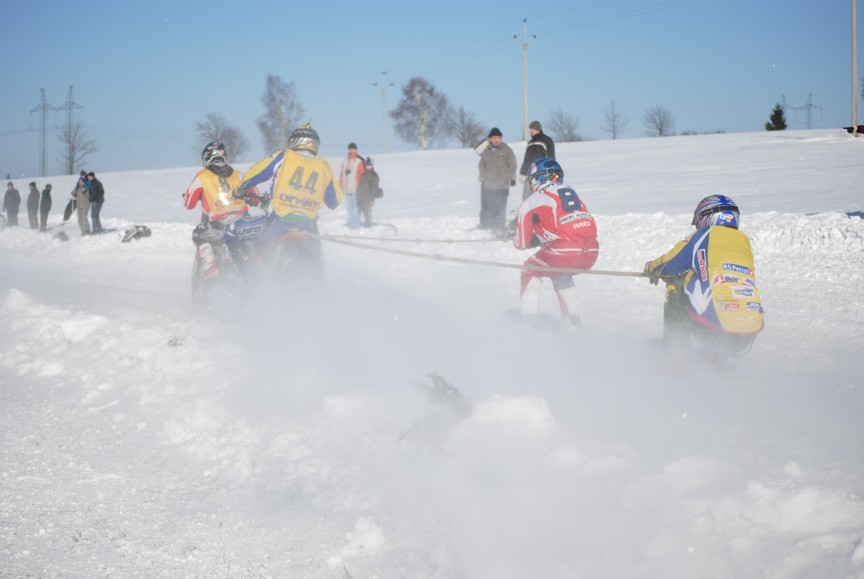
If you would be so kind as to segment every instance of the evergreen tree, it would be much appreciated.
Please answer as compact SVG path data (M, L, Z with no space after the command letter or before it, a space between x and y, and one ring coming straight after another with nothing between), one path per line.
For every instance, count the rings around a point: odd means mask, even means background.
M766 131L785 130L787 126L783 109L781 105L778 102L774 107L770 116L769 122L766 122L764 126Z

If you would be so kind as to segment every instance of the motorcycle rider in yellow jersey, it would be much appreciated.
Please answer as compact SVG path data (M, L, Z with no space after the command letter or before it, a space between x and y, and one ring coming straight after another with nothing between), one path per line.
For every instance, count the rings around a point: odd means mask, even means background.
M719 359L747 352L764 326L762 305L756 279L754 260L749 238L738 229L740 216L739 209L732 199L724 195L712 195L705 198L697 205L692 222L697 231L675 245L667 254L646 263L644 271L653 285L661 278L667 284L666 301L664 307L664 344L670 349L684 349L692 336L704 354L715 355Z
M248 171L234 194L241 199L260 199L263 204L268 205L274 221L268 233L277 243L293 236L294 257L299 257L314 275L319 276L322 263L320 240L314 234L318 233L317 221L319 211L325 206L332 210L338 207L343 197L343 192L329 163L325 159L317 157L320 141L317 131L308 123L296 128L289 137L286 148L255 164Z
M223 229L242 216L247 210L246 202L231 195L240 182L243 175L227 163L225 146L221 142L215 141L206 145L201 155L204 168L197 173L184 195L184 204L187 209L193 209L200 203L203 212L201 222L193 231L193 241L196 247L198 261L196 270L202 281L218 276L220 262L224 259L226 248L223 238Z

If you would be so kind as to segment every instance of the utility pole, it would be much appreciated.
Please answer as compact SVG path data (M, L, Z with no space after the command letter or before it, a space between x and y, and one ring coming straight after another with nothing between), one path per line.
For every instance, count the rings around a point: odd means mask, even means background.
M536 35L533 35L529 41L527 29L527 19L523 19L523 41L522 45L523 51L523 135L523 140L529 141L528 120L528 48L536 39ZM514 40L518 45L518 37L514 34Z
M856 22L857 18L856 13L856 0L851 0L852 40L851 38L852 56L852 134L856 137L859 135L858 130L858 84L857 59L857 39Z
M46 119L48 111L56 111L57 109L46 102L45 89L41 87L40 92L41 96L39 105L30 111L31 113L39 113L40 147L39 177L44 177L47 171L46 154L46 138L47 132Z
M394 86L394 84L387 82L387 71L382 71L381 82L373 83L373 86L381 86L381 152L386 154L386 92L388 88Z

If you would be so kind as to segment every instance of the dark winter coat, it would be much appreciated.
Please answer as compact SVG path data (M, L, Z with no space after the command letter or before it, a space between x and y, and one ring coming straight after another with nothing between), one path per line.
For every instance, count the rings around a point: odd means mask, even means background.
M104 189L102 183L95 177L90 184L89 190L90 201L94 203L104 203Z
M40 194L36 186L32 184L29 189L29 192L27 200L27 207L28 213L37 213L39 208Z
M380 178L376 171L372 168L366 168L366 170L361 176L356 193L358 202L365 203L372 201L377 198L381 197L379 185Z
M49 183L42 192L41 195L40 214L47 215L50 211L52 206L51 189L52 187Z
M19 211L21 199L19 191L13 187L12 189L7 188L4 198L3 211L6 211L11 214L17 214Z
M530 170L531 165L538 159L546 157L555 160L555 151L554 142L549 136L542 132L538 132L528 143L520 170L521 175L527 176Z

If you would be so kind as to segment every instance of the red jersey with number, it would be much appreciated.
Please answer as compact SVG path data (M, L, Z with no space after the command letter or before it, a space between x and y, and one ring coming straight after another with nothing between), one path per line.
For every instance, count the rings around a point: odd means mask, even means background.
M536 236L541 247L553 242L556 247L569 246L585 250L598 250L596 222L584 203L573 188L565 184L550 184L534 193L521 203L517 220L517 228L513 245L518 249L528 249L533 246L532 239Z

